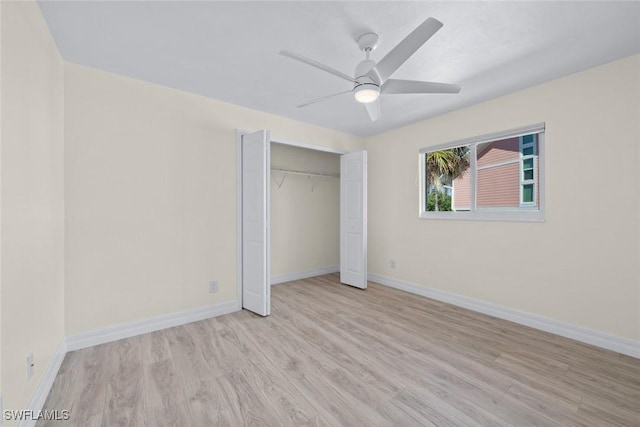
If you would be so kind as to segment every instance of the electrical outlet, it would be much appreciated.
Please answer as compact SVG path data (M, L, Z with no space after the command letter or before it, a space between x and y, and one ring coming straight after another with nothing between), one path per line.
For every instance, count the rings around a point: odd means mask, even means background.
M395 269L396 267L396 260L394 259L390 259L390 268Z
M33 353L30 353L27 357L27 379L29 379L33 376L34 372L34 365L35 367L34 361L34 357Z
M217 280L209 282L209 293L217 293L218 291L218 281Z

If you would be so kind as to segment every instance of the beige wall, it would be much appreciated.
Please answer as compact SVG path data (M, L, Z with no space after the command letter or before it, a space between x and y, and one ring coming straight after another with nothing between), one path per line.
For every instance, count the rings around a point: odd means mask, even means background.
M315 177L311 179L306 176L273 172L271 178L271 277L316 270L339 265L339 251L340 183L339 179L327 177ZM271 144L271 160L272 168L325 173L340 175L340 155L279 144Z
M2 131L3 127L2 112L2 98L3 100L2 89L2 35L3 31L2 18L3 2L0 2L0 400L3 401L2 390L3 381L2 380L2 349L3 345L2 336L2 307L3 303L2 294L2 236L3 236L2 229L2 194L1 190L2 186Z
M640 290L639 243L640 221L638 152L640 145L640 55L625 59L367 139L369 158L369 265L370 272L528 312L635 340L640 339ZM530 124L546 121L546 223L418 220L417 154L419 148ZM397 260L397 269L390 269L390 258Z
M182 92L72 64L65 64L66 210L66 331L68 335L111 325L232 300L236 298L236 128L251 130L265 128L281 138L348 150L363 147L363 139ZM219 279L219 293L208 294L207 283Z
M2 186L2 135L3 123L2 116L2 70L2 34L3 30L2 19L3 2L0 2L0 400L3 401L2 390L3 381L2 380L2 341L2 304L2 243L1 245L3 235L2 230L2 194L1 190Z
M0 277L2 341L2 391L4 395L4 409L24 409L27 404L64 335L64 236L63 129L63 63L35 2L2 2L1 41L2 62L1 67L1 216L1 273ZM26 357L30 352L34 352L35 374L30 380L26 380Z

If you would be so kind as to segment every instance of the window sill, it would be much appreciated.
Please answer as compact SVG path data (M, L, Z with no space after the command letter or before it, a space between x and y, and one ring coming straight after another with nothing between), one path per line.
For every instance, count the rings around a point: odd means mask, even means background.
M446 212L422 212L419 216L420 219L439 220L456 220L479 221L498 221L521 222L545 222L544 212L537 210L533 210L525 211L478 211L472 212L468 211Z

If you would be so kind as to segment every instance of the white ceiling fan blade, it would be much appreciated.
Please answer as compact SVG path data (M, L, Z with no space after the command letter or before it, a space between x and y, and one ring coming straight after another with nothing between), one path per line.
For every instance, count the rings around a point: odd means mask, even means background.
M375 67L383 83L444 25L436 19L430 17L421 24L396 46L382 59L378 63Z
M381 116L380 104L379 97L377 100L369 103L364 104L371 120L372 121L377 121Z
M315 99L299 105L298 104L297 108L301 108L309 105L329 99L333 97L353 92L353 90L347 90L349 91L345 91L338 93L333 94L318 98Z
M461 86L454 84L420 81L388 79L381 88L381 92L387 94L398 94L443 93L459 93L462 88Z
M283 50L278 53L283 56L293 59L312 66L319 69L329 73L353 83L354 81L353 77L347 75L341 72L319 62L296 53L288 50Z

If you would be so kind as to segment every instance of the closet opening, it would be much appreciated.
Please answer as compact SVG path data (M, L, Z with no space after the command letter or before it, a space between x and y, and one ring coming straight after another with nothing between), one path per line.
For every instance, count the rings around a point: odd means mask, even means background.
M239 306L263 316L270 315L270 285L340 271L340 283L363 289L367 288L367 151L345 152L341 150L290 142L272 138L269 131L261 130L250 133L238 131L238 203L238 282L237 293Z
M340 271L340 154L301 147L271 141L270 191L271 195L270 217L271 233L271 285Z

